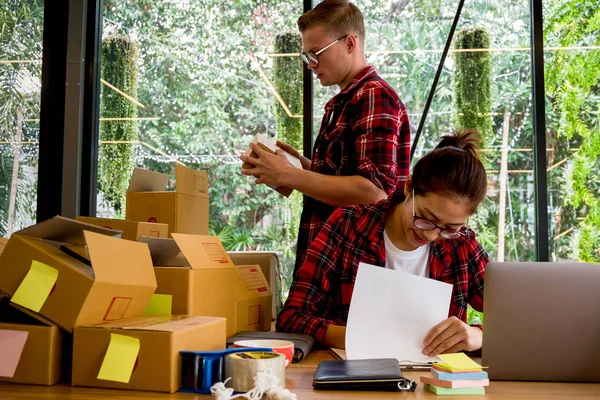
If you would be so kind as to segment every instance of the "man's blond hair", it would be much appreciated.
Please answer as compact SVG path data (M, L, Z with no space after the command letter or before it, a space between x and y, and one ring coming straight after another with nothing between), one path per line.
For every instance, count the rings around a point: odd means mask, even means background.
M306 30L318 26L323 27L326 33L339 37L349 34L357 34L363 43L365 38L365 29L363 16L359 8L346 0L324 0L313 9L305 13L299 18L297 22L299 30L302 34Z

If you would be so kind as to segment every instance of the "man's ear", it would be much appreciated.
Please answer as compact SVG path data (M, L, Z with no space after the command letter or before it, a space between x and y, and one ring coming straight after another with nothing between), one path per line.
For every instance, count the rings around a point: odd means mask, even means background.
M404 191L405 197L409 197L413 189L412 180L412 176L410 173L407 177L406 182L405 180Z
M358 48L358 38L355 34L351 34L346 37L346 39L345 43L347 51L351 54L355 52Z

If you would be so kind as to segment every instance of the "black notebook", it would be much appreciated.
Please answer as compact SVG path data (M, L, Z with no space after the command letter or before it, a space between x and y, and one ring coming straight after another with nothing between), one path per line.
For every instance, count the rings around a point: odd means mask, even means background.
M294 342L294 354L292 362L301 362L309 353L311 351L314 344L314 338L311 336L303 334L288 333L265 331L243 331L245 332L240 332L233 336L227 339L227 345L232 345L235 341L244 340L269 339L286 340Z
M390 391L397 390L414 391L416 387L416 383L403 377L399 365L398 360L393 358L386 359L346 360L329 360L320 362L315 373L313 384L314 389L343 390L373 390Z

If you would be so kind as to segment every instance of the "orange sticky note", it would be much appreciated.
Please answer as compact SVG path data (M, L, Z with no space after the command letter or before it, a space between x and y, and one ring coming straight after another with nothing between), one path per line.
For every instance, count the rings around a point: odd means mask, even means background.
M144 312L144 315L172 315L172 295L166 294L153 294L150 301L147 306Z
M52 267L33 259L30 268L30 269L12 297L11 301L24 307L34 311L39 312L48 297L58 278L58 271Z
M111 333L111 339L98 375L96 379L115 381L124 383L128 383L131 377L140 348L140 342L138 338L117 334Z

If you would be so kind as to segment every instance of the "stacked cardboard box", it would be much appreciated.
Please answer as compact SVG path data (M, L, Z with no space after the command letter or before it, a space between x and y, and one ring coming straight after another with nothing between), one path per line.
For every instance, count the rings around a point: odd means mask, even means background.
M123 239L135 241L141 236L162 237L168 237L169 231L169 226L166 224L114 219L101 218L78 216L77 220L90 224L103 227L109 229L117 230L122 232L121 237Z
M30 313L25 309L9 304L7 298L3 301L0 297L0 381L47 385L53 385L61 379L61 374L65 372L64 365L70 370L69 335L58 328L58 326L39 314Z
M230 336L240 331L257 330L269 330L271 326L272 293L260 267L255 265L247 266L235 266L217 237L210 236L181 234L173 233L173 239L141 237L140 241L148 244L151 253L158 286L156 293L172 295L172 313L180 314L215 316L227 318L227 335Z
M8 240L0 257L0 290L10 298L10 312L0 311L0 380L49 385L56 383L60 379L62 360L71 360L71 333L74 333L73 362L73 384L78 385L173 392L179 388L179 350L213 350L225 348L226 322L223 318L168 316L159 318L142 316L156 289L156 280L148 246L143 243L112 237L122 232L64 218L56 217L16 233ZM114 351L120 339L127 343L138 343L135 358L139 364L127 371L119 360L113 360L116 353L118 358L133 352ZM16 311L18 318L8 317Z
M283 286L285 278L282 269L279 255L275 252L265 251L229 251L228 253L233 263L237 266L258 265L266 279L272 292L272 303L271 316L275 320L283 304Z
M206 171L198 171L177 165L176 170L176 191L165 191L168 184L168 175L143 169L135 169L131 179L126 198L126 219L135 221L161 223L169 225L169 233L208 234L209 209L208 184L208 177Z
M181 377L179 352L185 350L213 350L225 348L225 319L221 318L194 316L144 316L91 326L76 327L74 332L72 385L77 386L86 386L121 389L158 391L172 393L180 389Z

